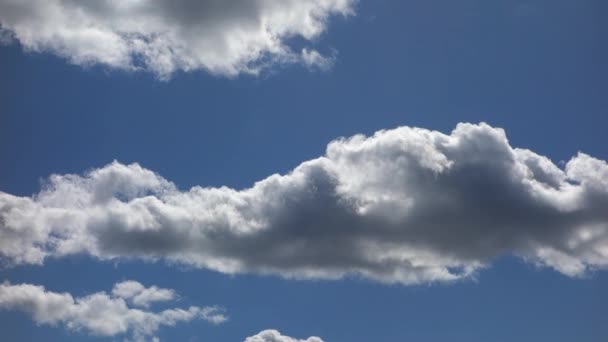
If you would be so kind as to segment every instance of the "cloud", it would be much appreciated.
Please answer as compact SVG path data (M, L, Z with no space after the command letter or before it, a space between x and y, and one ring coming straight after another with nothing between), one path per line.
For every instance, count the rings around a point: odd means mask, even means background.
M276 330L265 330L255 335L246 338L244 342L323 342L323 340L318 337L310 337L306 339L296 339L288 336L282 335Z
M0 0L0 37L5 37L9 34L27 50L39 52L51 52L79 65L101 64L120 69L131 70L143 69L148 70L165 79L178 70L189 71L203 69L213 74L233 76L243 73L256 74L275 63L293 63L314 64L324 69L332 59L322 56L312 48L305 48L300 52L294 51L287 41L294 37L299 37L309 42L314 41L327 27L328 18L333 15L353 15L353 0L234 0L228 1L206 0L179 0L175 1L153 0L107 0L97 1L67 0Z
M154 286L147 288L138 282L134 281L124 281L115 285L112 291L112 295L131 301L133 305L147 307L154 302L165 301L169 301L174 299L176 295L174 291L170 289L165 289Z
M500 255L515 255L540 266L547 266L570 276L581 276L590 270L608 267L608 164L581 152L560 168L547 158L529 150L510 147L504 130L483 124L459 124L449 135L424 129L407 127L380 131L369 137L361 135L338 139L330 143L324 156L304 162L286 175L274 174L246 189L194 187L184 192L157 174L136 164L126 165L115 162L82 175L52 175L42 191L30 197L20 197L0 192L0 255L7 264L42 264L45 258L87 253L103 260L129 257L150 260L162 259L231 274L249 272L280 275L284 277L335 279L351 275L392 283L412 284L463 279L488 266Z
M29 315L37 324L52 325L62 324L71 330L84 330L92 334L100 336L115 336L131 333L134 340L143 341L147 339L158 340L152 336L161 326L173 326L179 323L202 319L214 324L223 323L227 318L215 307L200 307L192 306L186 309L177 308L164 310L159 312L146 311L129 307L123 298L103 292L99 292L83 297L75 298L70 294L47 291L44 287L28 284L13 285L6 282L0 285L0 309L4 309L21 311ZM136 284L145 290L142 284L129 280L128 284Z

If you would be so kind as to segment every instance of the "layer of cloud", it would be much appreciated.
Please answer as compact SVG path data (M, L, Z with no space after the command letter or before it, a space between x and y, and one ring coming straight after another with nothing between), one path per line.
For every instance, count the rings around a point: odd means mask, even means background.
M244 342L323 342L322 338L316 337L310 337L306 339L298 339L291 337L283 335L277 330L265 330L255 335L246 338Z
M136 164L126 165L115 162L83 175L53 175L41 192L30 197L20 197L0 192L0 256L8 264L42 264L45 258L84 253L103 259L131 257L182 263L232 274L246 272L281 275L285 277L334 279L349 275L405 284L455 280L469 277L501 255L516 255L534 264L551 267L567 275L580 276L589 270L608 266L608 164L580 152L561 169L547 158L529 150L510 147L504 130L483 124L459 124L450 134L410 127L380 131L369 137L361 135L336 140L330 143L324 156L304 162L288 174L271 176L246 189L195 187L183 192L161 176Z
M310 42L315 40L327 27L328 18L333 15L348 15L353 13L353 0L232 0L228 1L206 0L109 0L93 1L71 0L0 0L0 36L5 37L10 34L26 49L39 52L48 51L66 58L73 63L81 65L101 64L120 69L147 69L165 79L178 70L188 71L202 69L214 74L235 75L242 73L256 74L270 65L278 63L302 63L326 68L331 62L331 57L325 57L309 47L295 52L286 41L294 37L299 37Z
M75 298L70 294L47 291L44 287L28 284L18 284L2 283L0 287L0 309L21 311L29 315L37 324L52 325L62 324L69 329L79 331L83 330L92 334L102 336L114 336L130 334L133 339L137 341L151 340L158 341L153 335L161 326L173 326L181 322L188 322L194 320L204 320L214 324L223 323L227 318L215 307L200 307L192 306L186 309L176 308L155 312L129 307L123 298L103 292L99 292L83 297ZM129 284L136 284L145 289L142 285L131 280Z

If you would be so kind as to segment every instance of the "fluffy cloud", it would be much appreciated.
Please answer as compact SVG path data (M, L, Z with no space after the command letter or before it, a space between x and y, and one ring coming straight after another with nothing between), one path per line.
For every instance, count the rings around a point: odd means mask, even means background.
M295 52L286 41L293 37L299 37L312 42L325 30L329 15L351 15L354 0L234 0L228 1L206 0L179 0L175 1L153 0L111 0L93 1L71 0L0 0L0 37L6 37L10 33L25 48L31 51L49 51L66 58L73 63L83 65L99 63L115 68L131 70L144 68L165 79L178 70L189 71L203 69L215 74L234 75L241 73L256 74L273 63L302 63L324 68L331 64L331 57L325 57L309 47Z
M72 330L85 330L95 335L104 336L113 336L131 333L136 341L143 341L149 338L158 341L152 335L162 326L173 326L180 322L185 322L200 319L216 324L225 321L226 317L214 307L200 307L192 306L186 309L168 309L158 312L146 311L129 307L123 298L100 292L84 297L76 298L67 293L58 293L47 291L44 287L27 284L14 285L4 282L0 287L0 309L17 310L22 311L30 315L37 324L56 325L60 323ZM129 280L129 284L136 284L145 290L142 284Z
M282 335L276 330L265 330L255 335L247 338L246 338L244 342L323 342L323 340L318 337L310 337L304 340L296 339L288 336Z
M165 289L154 286L147 288L140 283L135 281L125 281L115 285L112 291L112 294L123 299L131 301L133 305L147 307L154 302L173 300L176 296L174 291L170 289Z
M608 267L608 164L580 152L561 169L547 158L529 150L510 147L504 130L483 124L459 124L449 135L424 129L405 127L377 132L371 137L359 135L330 142L324 156L304 162L288 174L271 176L246 189L195 187L183 192L157 174L136 164L126 165L115 162L83 175L53 175L41 192L30 197L20 197L0 192L0 254L8 264L43 263L45 258L85 252L102 259L133 257L151 260L162 259L228 273L253 272L289 277L334 279L349 275L405 284L462 279L487 266L497 257L506 254L518 256L534 264L551 267L567 275L580 276L590 269Z

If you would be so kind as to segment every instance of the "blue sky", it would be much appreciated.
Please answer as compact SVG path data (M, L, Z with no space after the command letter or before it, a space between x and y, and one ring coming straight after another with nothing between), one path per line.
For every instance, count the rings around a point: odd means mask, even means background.
M511 146L529 149L563 167L579 150L600 161L608 160L606 145L608 53L604 39L608 29L603 17L608 9L603 1L359 1L350 5L348 13L329 12L318 35L295 34L282 41L297 53L267 57L293 61L273 63L256 73L211 70L207 61L189 71L179 64L167 75L149 65L137 72L98 56L93 61L79 62L71 53L79 53L43 40L39 48L27 46L22 26L30 22L11 13L0 16L2 27L15 36L0 47L0 192L26 198L41 191L41 185L51 174L84 174L117 160L124 165L136 163L174 183L180 192L198 186L245 189L275 173L286 174L303 162L324 155L328 143L337 138L408 126L440 131L447 135L461 122L484 123L504 129ZM284 278L287 267L266 275L255 266L233 273L173 260L144 261L136 254L127 257L86 251L48 256L42 264L12 262L10 253L0 250L7 265L0 270L0 279L11 284L42 285L49 291L80 297L102 291L109 293L115 284L128 279L173 290L180 295L175 304L155 303L150 308L220 305L229 319L220 325L197 319L153 331L161 341L241 341L267 328L301 339L318 336L327 342L388 341L604 341L608 335L604 305L608 302L606 260L590 259L587 249L574 256L590 267L584 274L568 275L547 260L522 257L522 250L506 249L470 275L456 281L386 282L361 273L329 280L324 277ZM3 341L104 341L131 338L131 332L103 337L84 328L72 330L63 322L48 324L37 322L25 311L13 307L0 311ZM607 202L606 174L599 171L594 180L600 189L585 212L598 211L590 220L598 224L597 248L606 248L607 222L601 208ZM331 65L309 65L297 52L303 47L319 52ZM460 240L448 223L444 224L447 239ZM544 227L554 223L541 221L523 230ZM236 15L225 20L244 20Z

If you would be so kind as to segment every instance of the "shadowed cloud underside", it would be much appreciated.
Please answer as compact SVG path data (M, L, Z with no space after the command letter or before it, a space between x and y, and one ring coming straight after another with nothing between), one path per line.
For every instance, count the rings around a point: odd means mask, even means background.
M500 255L515 255L535 264L551 267L566 275L579 276L591 269L608 266L608 164L580 152L560 168L547 158L529 150L510 147L504 130L484 124L462 123L449 134L418 128L404 127L380 131L369 137L358 135L331 141L324 156L304 162L286 175L272 175L245 189L194 187L184 192L159 175L136 164L126 165L116 162L80 175L52 175L42 191L30 197L20 197L0 192L0 255L7 264L42 264L45 258L87 253L103 260L130 257L153 260L162 259L231 274L249 272L280 275L285 277L333 279L353 275L385 282L408 284L456 280L468 277Z

